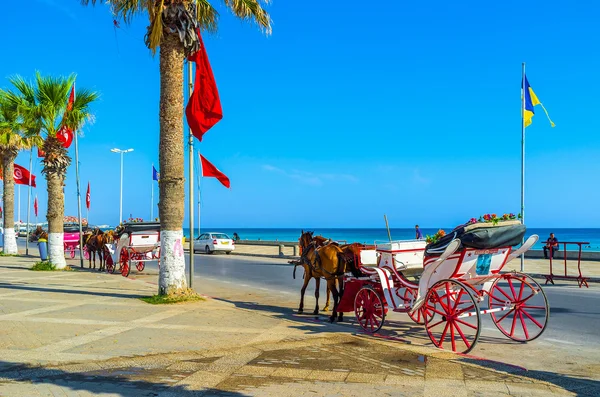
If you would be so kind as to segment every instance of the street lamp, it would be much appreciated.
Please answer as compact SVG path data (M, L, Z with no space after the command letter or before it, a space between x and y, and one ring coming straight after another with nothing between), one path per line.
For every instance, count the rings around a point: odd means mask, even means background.
M120 175L120 205L119 220L119 224L121 223L123 219L122 215L123 183L123 154L126 153L131 152L135 149L130 148L130 149L123 150L116 148L114 148L110 151L116 153L120 153L121 160Z

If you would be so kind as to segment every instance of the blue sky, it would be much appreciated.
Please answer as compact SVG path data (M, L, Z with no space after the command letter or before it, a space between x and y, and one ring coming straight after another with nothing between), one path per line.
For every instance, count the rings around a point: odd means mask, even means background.
M600 89L599 25L596 20L600 5L593 2L519 1L495 2L373 2L367 7L359 1L339 2L275 0L268 8L273 18L273 34L267 37L251 24L238 22L221 6L220 31L204 37L222 101L225 118L206 134L199 150L231 179L232 188L224 189L215 178L202 180L202 226L214 227L384 227L383 214L387 213L391 227L449 227L487 212L519 212L520 202L520 94L521 62L527 62L528 80L558 126L552 129L539 108L527 132L526 223L532 227L597 227L599 223L600 124L595 107ZM31 78L37 69L45 74L78 74L77 84L100 91L101 99L93 106L96 122L85 127L80 141L82 196L89 179L92 187L91 223L117 223L119 207L119 156L109 148L135 148L125 156L124 214L147 219L150 215L151 166L158 163L158 111L159 89L158 56L153 58L143 43L147 20L144 16L115 31L108 6L81 7L78 0L24 0L5 4L6 21L0 27L0 36L13 38L3 42L0 86L7 87L6 77L17 73ZM75 168L70 167L66 189L66 213L76 215ZM34 167L41 214L46 212L46 187L37 162ZM22 188L21 218L25 220L26 190ZM28 153L18 156L18 164L28 165ZM28 8L26 24L20 17Z

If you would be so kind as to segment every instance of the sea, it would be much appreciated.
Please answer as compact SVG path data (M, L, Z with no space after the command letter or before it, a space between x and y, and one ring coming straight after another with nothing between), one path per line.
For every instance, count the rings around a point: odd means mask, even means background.
M536 234L541 238L533 249L542 249L545 240L549 237L549 233L554 233L559 242L586 242L582 247L584 251L600 251L600 228L527 228L526 238L531 235ZM235 231L242 240L257 240L270 241L297 242L301 234L302 228L226 228L202 228L200 232L222 232L232 236ZM321 235L336 241L349 243L358 242L368 244L389 241L387 230L383 228L312 228L307 230L314 231L315 235ZM415 238L415 228L390 228L391 240L409 240ZM440 229L421 228L423 235L433 235ZM576 250L577 246L567 245L567 250ZM189 236L189 229L184 229L184 235ZM447 233L454 228L443 228ZM197 236L197 230L193 233Z

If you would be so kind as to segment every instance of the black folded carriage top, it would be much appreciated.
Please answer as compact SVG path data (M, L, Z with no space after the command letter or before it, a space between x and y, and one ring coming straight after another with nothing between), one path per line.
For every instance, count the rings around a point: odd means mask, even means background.
M130 234L134 232L143 232L147 231L152 232L160 230L160 222L134 222L130 223L124 223L124 232Z
M79 225L77 224L65 224L64 223L63 228L64 233L74 233L79 232ZM82 231L84 232L88 230L88 227L86 226L82 226Z
M521 243L526 231L526 226L517 221L504 221L494 225L491 223L478 223L459 226L440 239L435 243L426 245L425 256L440 256L452 240L459 239L461 244L458 251L468 248L481 249L491 249L517 245Z

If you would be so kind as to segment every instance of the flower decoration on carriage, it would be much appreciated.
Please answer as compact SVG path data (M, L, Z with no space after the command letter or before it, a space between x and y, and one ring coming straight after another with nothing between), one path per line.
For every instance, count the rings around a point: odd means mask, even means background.
M513 213L504 213L501 217L494 213L490 214L489 213L481 216L479 219L471 218L467 224L480 223L491 223L495 225L502 221L509 221L513 220L522 219L521 213L516 215Z
M438 242L438 240L446 235L445 231L441 229L439 229L437 233L431 236L430 235L426 235L426 242L429 244L434 244Z
M79 224L79 218L75 216L64 216L63 221L64 224ZM86 218L82 218L82 225L87 225L88 223L87 219Z
M136 218L130 217L129 219L123 222L124 223L135 223L144 222L143 218Z

